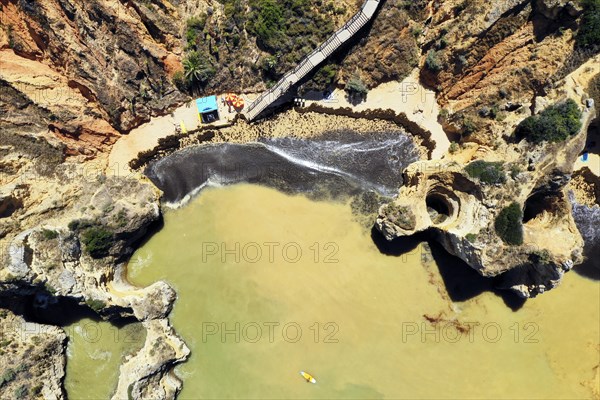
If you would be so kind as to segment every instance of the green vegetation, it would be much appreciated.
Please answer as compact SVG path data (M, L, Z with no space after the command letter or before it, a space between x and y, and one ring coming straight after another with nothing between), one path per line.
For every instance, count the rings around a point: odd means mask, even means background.
M15 390L14 394L16 399L22 399L26 397L28 393L28 389L27 386L23 385L21 386Z
M480 108L478 112L481 117L485 117L493 119L497 118L500 112L498 105L495 104L491 106L493 107L484 106Z
M327 64L319 68L310 81L303 85L302 89L304 92L312 90L317 91L324 91L330 87L336 82L336 78L339 70L339 65L335 64Z
M73 220L69 222L68 227L71 231L75 231L89 227L93 225L92 221L86 220Z
M478 160L472 162L465 167L465 170L470 177L477 178L481 182L487 184L494 184L501 183L505 182L506 178L503 168L503 162L487 162L482 160Z
M281 44L285 41L284 32L286 28L284 13L285 11L283 2L278 2L274 0L256 0L251 2L253 9L253 13L251 19L250 29L257 38L259 45L269 50L276 52L281 50ZM301 1L297 3L303 3Z
M276 79L286 71L294 67L302 58L308 54L334 32L333 16L343 11L337 8L330 2L312 2L308 0L248 0L251 10L248 16L248 22L246 26L248 33L255 36L259 47L277 58L278 62L270 78Z
M184 71L184 75L183 75L185 82L192 91L196 91L205 86L208 82L217 72L206 56L201 55L198 51L191 51L183 61Z
M128 400L133 400L133 394L132 396L133 388L133 383L129 385L127 389Z
M522 121L517 127L516 132L517 138L523 138L532 143L540 143L544 141L553 142L558 142L566 140L570 136L575 135L581 128L581 112L574 100L568 99L567 101L553 105L547 108L538 115L531 116Z
M522 171L521 167L517 164L512 164L510 167L510 175L512 179L516 179L518 176Z
M0 380L0 388L6 384L9 383L15 379L16 375L15 371L13 369L9 368L1 375Z
M13 49L15 46L15 42L14 37L13 28L12 24L8 24L6 31L8 39L8 44L9 48Z
M506 244L513 245L521 245L523 242L523 232L522 221L523 215L520 207L518 203L514 202L502 210L501 211L496 218L495 223L495 230L498 235Z
M536 250L530 253L529 257L532 262L539 265L548 265L552 262L552 258L550 253L547 249L543 249L541 250Z
M195 43L198 39L199 34L203 31L206 25L207 19L207 14L201 14L200 16L192 17L187 21L186 32L186 39L188 43Z
M106 303L100 300L94 299L88 299L85 304L93 310L97 312L101 310L106 307Z
M479 235L472 233L468 233L465 237L469 242L474 243Z
M425 62L425 66L431 71L435 73L439 72L442 68L442 64L438 54L439 53L434 50L430 50L426 58Z
M277 80L328 37L333 32L335 16L345 13L345 8L335 6L333 2L302 0L218 0L223 6L223 13L205 13L194 16L187 20L185 33L186 43L183 64L185 69L174 74L172 80L181 91L198 93L217 87L234 89L242 80L248 85L261 79L268 82ZM260 49L268 53L257 65L249 61L247 55L253 51L254 40ZM331 74L326 69L320 78L326 78Z
M52 240L57 238L59 233L53 230L45 229L42 230L42 235L45 241L46 240Z
M580 48L591 48L600 46L600 0L581 0L584 10L580 25L576 38L576 46Z
M456 153L460 148L459 144L455 142L451 142L450 146L449 147L449 152L452 154Z
M123 209L120 209L116 216L115 222L119 228L122 228L126 226L128 222L127 216L127 212Z
M368 94L368 88L356 72L348 81L345 86L345 90L351 98L351 99L358 95L361 99Z
M470 118L463 115L462 121L461 123L462 127L461 134L463 136L468 136L472 134L477 131L477 126L474 121Z
M241 59L233 56L234 50L241 52L242 45L241 40L245 23L244 16L245 2L241 0L220 1L224 6L224 15L218 19L214 14L203 13L187 19L185 35L186 41L186 51L183 61L184 70L177 72L173 75L173 83L182 91L198 94L211 84L212 80L217 74L220 68L225 73L232 71L241 64ZM214 85L222 85L224 82L218 82Z
M102 226L96 226L87 229L82 233L81 238L82 241L85 246L87 252L94 258L100 258L105 256L113 243L113 234Z

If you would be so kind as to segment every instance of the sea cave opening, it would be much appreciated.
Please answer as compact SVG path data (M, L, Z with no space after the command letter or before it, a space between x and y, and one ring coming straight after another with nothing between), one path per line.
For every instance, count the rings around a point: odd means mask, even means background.
M426 203L427 209L431 219L434 224L439 224L445 221L452 213L452 208L445 197L438 193L431 193L426 196Z

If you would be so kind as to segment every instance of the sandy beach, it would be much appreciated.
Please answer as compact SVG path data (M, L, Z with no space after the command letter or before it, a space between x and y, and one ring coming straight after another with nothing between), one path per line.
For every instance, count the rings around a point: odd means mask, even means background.
M209 128L214 128L216 135L212 142L247 142L254 141L261 137L313 137L329 131L350 130L361 133L376 132L394 132L411 134L392 122L381 120L371 120L316 113L300 113L293 110L284 111L257 123L249 123L241 119L232 125L235 114L219 101L219 112L222 118L217 124L203 125ZM398 113L405 113L408 119L431 133L436 145L433 154L433 158L440 158L447 150L450 143L437 119L439 109L433 92L425 89L418 83L416 72L401 82L396 81L383 84L371 90L366 100L356 105L349 103L342 89L336 89L333 94L333 100L307 100L305 106L316 103L321 106L335 109L348 107L357 112L365 112L369 110L392 110ZM176 134L184 126L187 131L196 130L201 126L193 100L177 108L172 114L154 118L149 122L133 130L127 135L122 136L113 147L108 160L108 169L114 174L125 175L131 173L129 162L137 158L139 153L155 148L161 139ZM197 144L197 136L192 134L181 141L183 146ZM248 105L256 95L243 95ZM413 136L417 144L421 144L422 138ZM421 148L422 153L426 154L425 149ZM218 95L219 100L223 95Z
M306 105L317 103L321 106L335 109L349 107L358 112L379 109L383 110L390 109L398 113L405 113L407 118L430 132L436 144L431 159L439 159L447 152L450 142L438 121L439 109L434 92L424 88L419 82L417 68L412 73L401 82L395 81L384 83L370 90L365 101L355 104L350 103L343 89L336 89L329 100L306 100Z

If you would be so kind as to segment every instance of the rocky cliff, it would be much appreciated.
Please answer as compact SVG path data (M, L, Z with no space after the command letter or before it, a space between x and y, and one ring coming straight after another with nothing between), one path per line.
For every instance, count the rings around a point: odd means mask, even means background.
M576 45L577 30L585 9L577 3L566 1L514 1L481 3L476 1L433 3L433 11L423 35L421 79L438 90L438 102L445 107L440 115L445 131L457 141L442 160L417 163L406 170L406 183L395 202L382 208L376 226L389 239L427 230L432 232L450 253L460 257L484 276L496 277L500 287L513 289L523 297L534 296L556 286L565 272L582 260L583 242L573 219L565 185L569 182L575 161L586 145L588 126L595 116L594 103L585 92L591 71L597 71L598 56L592 57L599 47L581 48ZM532 145L514 134L516 127L529 115L535 114L568 97L573 99L583 111L580 131L565 142ZM523 240L518 245L506 243L498 234L499 215L514 202L522 221ZM478 167L506 170L506 178L489 183L469 173L467 165L478 160Z
M119 133L126 132L152 116L165 112L187 97L173 87L170 77L174 71L180 69L182 19L175 7L165 0L139 3L101 0L82 3L64 0L38 1L1 0L0 5L0 90L0 105L6 117L2 118L0 127L13 132L51 132L67 144L70 153L90 155L103 151L117 139Z
M202 31L201 44L221 66L209 87L214 92L239 87L263 88L259 64L266 54L246 30L229 26L231 9L246 12L247 1L179 0L121 1L105 0L0 0L0 300L0 323L19 327L2 331L0 349L2 397L63 398L65 336L61 329L27 321L16 306L24 296L35 296L39 307L65 297L91 308L108 320L131 316L141 321L147 332L144 348L124 361L114 398L174 398L182 384L170 373L173 366L186 358L190 352L169 325L168 317L176 292L162 281L143 289L131 287L122 278L125 261L160 217L159 192L140 175L114 176L106 170L105 155L120 137L153 116L166 113L189 98L174 87L173 74L181 69L187 46L186 19L209 13L214 26ZM594 115L584 92L568 74L593 56L595 49L581 50L575 44L584 11L575 1L550 0L486 2L481 0L414 2L386 0L373 24L365 29L365 37L335 56L342 82L357 73L369 87L403 77L417 65L422 82L438 92L443 128L458 144L442 161L425 161L409 166L397 202L382 209L376 225L389 239L425 230L432 231L449 252L460 257L484 275L498 277L498 284L530 297L555 286L564 272L581 259L582 241L572 218L565 187L575 159L585 144L585 127ZM522 119L566 98L574 99L583 112L581 131L565 142L533 146L513 139L512 134ZM495 221L514 202L524 215L522 245L507 245L496 232ZM507 180L486 185L465 170L465 166L475 160L501 164ZM338 25L360 2L343 1L344 8L328 12ZM241 33L242 45L230 43L214 44L230 34ZM41 334L19 335L30 328Z
M429 230L449 253L459 257L484 276L493 277L500 276L499 287L515 290L523 297L533 297L557 286L564 273L583 260L583 241L573 219L571 206L565 186L569 181L575 159L584 147L587 128L595 113L593 108L585 107L580 132L563 143L546 143L541 146L534 146L523 140L516 144L504 144L492 152L477 144L464 144L462 149L442 160L422 161L414 163L405 170L405 183L394 202L382 207L376 225L388 240ZM522 230L522 239L518 244L504 238L498 227L498 218L511 204L515 204L519 214L517 224L509 229ZM475 165L500 171L497 178L490 179L468 167ZM473 161L465 167L464 156Z
M44 140L31 137L10 136L3 144L0 207L2 214L0 219L2 258L0 273L0 292L3 297L21 298L35 295L36 306L41 309L61 298L68 298L87 306L106 318L115 319L130 316L142 321L148 332L145 345L137 354L123 365L125 369L115 398L126 398L129 385L134 393L141 393L142 388L172 398L179 389L181 383L168 374L168 367L185 359L189 351L183 342L173 332L166 318L175 299L175 292L162 281L141 290L120 281L120 266L160 216L158 190L139 176L122 177L105 176L103 164L62 163L63 148L59 143L50 144ZM59 369L48 382L48 389L40 388L43 398L61 397L61 381L64 374L64 347L54 345L50 351L62 360L51 368ZM66 337L59 328L52 328L51 333L62 343ZM158 352L154 343L158 337L165 343ZM3 322L11 323L12 317L4 315Z
M2 330L0 338L0 364L1 368L0 383L0 392L3 398L34 398L41 397L45 399L64 399L64 394L62 383L65 374L66 350L66 334L59 327L28 322L15 312L19 313L23 311L22 303L0 298L0 326Z

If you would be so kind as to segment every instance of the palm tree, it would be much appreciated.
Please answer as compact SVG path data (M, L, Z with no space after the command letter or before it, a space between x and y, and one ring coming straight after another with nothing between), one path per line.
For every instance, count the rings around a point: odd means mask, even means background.
M192 51L183 62L184 70L184 77L192 89L198 88L206 84L210 78L214 76L216 72L212 66L201 58L197 51Z

